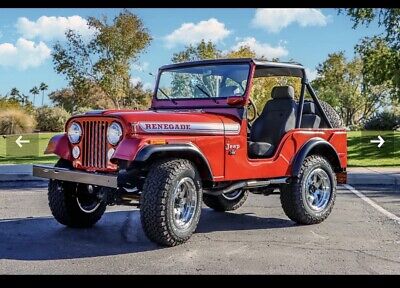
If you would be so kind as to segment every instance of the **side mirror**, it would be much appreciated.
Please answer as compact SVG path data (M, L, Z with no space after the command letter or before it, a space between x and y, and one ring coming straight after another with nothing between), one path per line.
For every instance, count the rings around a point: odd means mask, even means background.
M231 106L235 106L244 105L245 103L245 98L241 96L231 96L227 98L227 104Z

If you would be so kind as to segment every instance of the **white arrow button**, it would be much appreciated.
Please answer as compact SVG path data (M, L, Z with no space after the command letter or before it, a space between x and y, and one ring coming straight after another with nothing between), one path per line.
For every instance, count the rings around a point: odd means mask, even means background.
M29 143L30 143L30 140L22 140L22 137L24 136L20 135L16 140L15 143L21 148L22 148L22 144Z
M379 135L378 134L378 139L376 140L377 139L370 140L370 143L379 143L377 147L380 148L385 142L383 138Z

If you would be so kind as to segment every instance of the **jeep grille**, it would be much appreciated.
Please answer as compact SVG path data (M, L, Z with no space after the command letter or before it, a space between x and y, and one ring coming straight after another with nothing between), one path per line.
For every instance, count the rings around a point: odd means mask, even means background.
M106 121L88 121L84 120L86 121L82 121L83 134L82 143L82 166L86 167L103 168L103 169L107 168L108 161L107 156L107 140L106 136L107 130L109 123Z

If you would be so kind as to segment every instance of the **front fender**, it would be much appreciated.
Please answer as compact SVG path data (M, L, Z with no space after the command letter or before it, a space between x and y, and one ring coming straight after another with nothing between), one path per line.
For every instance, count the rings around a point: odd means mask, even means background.
M134 162L138 163L142 163L151 162L162 157L171 157L184 158L188 159L192 161L196 164L203 179L213 179L213 174L211 168L207 159L203 153L201 152L199 148L191 143L173 143L175 144L155 145L147 145L143 147L137 152Z
M138 151L141 140L140 139L130 138L124 138L118 145L116 150L113 155L111 159L111 162L115 162L116 159L126 160L131 161L134 159L137 152Z
M58 134L52 137L49 142L44 152L44 154L55 154L59 156L61 158L67 160L72 161L72 157L71 152L70 145L67 134L65 133L63 134Z

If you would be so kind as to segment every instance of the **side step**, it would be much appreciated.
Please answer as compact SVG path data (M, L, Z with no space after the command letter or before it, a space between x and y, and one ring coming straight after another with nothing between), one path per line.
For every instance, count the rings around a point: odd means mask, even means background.
M278 178L266 180L253 180L241 181L233 184L223 189L215 190L204 190L202 191L206 194L215 195L219 195L232 192L238 189L247 189L265 187L276 184L287 184L289 179L288 177L284 177L282 178Z

